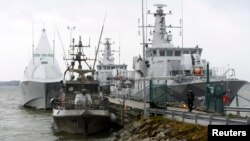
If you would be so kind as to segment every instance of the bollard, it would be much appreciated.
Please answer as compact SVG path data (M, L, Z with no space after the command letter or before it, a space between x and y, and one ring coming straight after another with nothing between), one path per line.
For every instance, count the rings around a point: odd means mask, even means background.
M209 118L209 125L213 124L212 123L212 115L210 113Z
M195 113L195 124L198 124L198 115L199 114Z
M185 116L185 112L183 112L182 115L182 121L184 122L185 121L185 117L183 116Z
M227 115L226 117L226 125L230 124L229 123L229 119Z
M174 111L172 111L172 120L174 120Z
M246 125L250 125L250 117L247 117L246 124Z
M237 116L240 117L240 111L237 111Z

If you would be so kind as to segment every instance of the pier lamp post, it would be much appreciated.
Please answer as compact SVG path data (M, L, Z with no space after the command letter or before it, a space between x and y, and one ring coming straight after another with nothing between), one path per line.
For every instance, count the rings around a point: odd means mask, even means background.
M144 27L145 29L144 22L144 0L142 0L142 38L143 54L143 60L145 61L146 57L145 50L146 52L145 40L145 36ZM143 107L144 111L144 117L148 116L147 115L146 100L147 99L146 96L146 86L145 79L146 75L144 72L143 77L143 97L144 97L143 99L144 103L143 101L144 105Z
M205 97L206 101L206 109L208 112L210 103L210 99L209 92L210 94L209 89L209 84L210 86L209 77L209 62L207 62L207 78L206 91L206 99Z

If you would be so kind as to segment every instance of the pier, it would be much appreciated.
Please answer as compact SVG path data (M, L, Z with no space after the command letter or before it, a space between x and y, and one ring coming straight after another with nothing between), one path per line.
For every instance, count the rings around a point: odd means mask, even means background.
M181 121L189 123L197 124L205 126L210 125L250 125L250 118L248 117L245 118L241 117L236 116L238 117L229 116L223 113L213 113L204 111L194 110L192 112L188 112L188 109L168 106L166 109L161 109L151 108L149 107L149 103L146 103L146 106L147 116L163 116L169 118L173 120ZM118 118L118 122L122 125L124 125L124 123L128 123L138 118L140 117L138 116L143 116L144 103L142 102L124 99L118 98L113 98L109 97L109 100L111 104L111 111L115 113L116 114ZM250 108L230 108L227 106L224 108L226 113L226 111L234 111L249 112Z

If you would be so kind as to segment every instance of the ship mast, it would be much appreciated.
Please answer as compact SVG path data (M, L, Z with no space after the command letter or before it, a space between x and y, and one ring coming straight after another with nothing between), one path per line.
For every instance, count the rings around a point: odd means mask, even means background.
M181 38L182 41L182 50L183 48L183 34L184 36L183 29L183 0L181 0L181 31L182 35L181 33L182 39Z
M32 21L32 54L33 66L34 64L34 25Z
M79 80L83 81L85 78L84 74L87 73L92 72L92 74L94 70L92 70L90 65L89 65L87 61L91 60L95 60L93 59L87 58L85 54L84 53L83 48L86 47L90 47L90 42L89 44L84 46L82 43L81 36L79 36L79 40L78 44L75 44L75 40L73 37L71 45L72 51L70 55L71 55L71 58L64 60L72 60L71 63L70 67L69 65L68 67L64 74L64 79L65 81L65 76L68 71L71 73L70 79L73 80L74 80L74 76L73 73L77 73L79 74L78 79L79 77ZM83 61L88 67L88 69L83 69L82 64ZM78 63L78 67L76 68L75 69L76 62Z
M145 60L145 38L144 25L144 4L143 0L142 1L142 39L143 53L143 60ZM145 75L145 74L144 73L144 75Z
M71 48L72 44L71 46L72 34L73 30L75 30L75 26L72 27L68 26L67 28L70 32L70 45L69 45ZM73 47L71 52L74 52L74 48Z
M95 54L95 58L94 63L92 68L94 71L95 67L96 62L99 49L99 48L101 41L102 35L104 28L104 26L107 14L107 12L106 10L105 15L102 27L99 39L97 49Z
M54 26L54 33L53 37L54 35L53 44L53 64L54 66L55 54L55 23Z
M120 47L119 45L119 49L118 51L116 50L112 50L111 45L115 43L112 43L110 42L111 38L105 38L106 40L106 42L102 44L104 45L105 45L105 46L104 50L100 50L99 52L104 52L103 54L102 63L106 65L114 64L114 58L112 56L114 55L111 53L115 52L118 52L119 53L119 65L120 63Z

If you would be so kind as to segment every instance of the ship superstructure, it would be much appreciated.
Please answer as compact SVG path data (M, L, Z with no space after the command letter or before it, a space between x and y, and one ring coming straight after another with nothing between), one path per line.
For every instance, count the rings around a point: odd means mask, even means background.
M116 52L120 52L118 51L112 50L111 45L113 44L110 42L110 38L106 38L106 40L104 44L104 48L102 56L102 59L97 66L97 70L96 75L99 81L100 81L100 85L102 92L106 94L110 94L113 89L112 85L113 86L116 85L120 85L121 88L122 83L127 80L130 75L130 73L127 69L127 65L125 64L115 64L114 61L114 57L113 53ZM110 89L111 87L111 91Z

